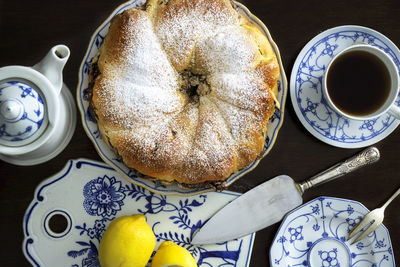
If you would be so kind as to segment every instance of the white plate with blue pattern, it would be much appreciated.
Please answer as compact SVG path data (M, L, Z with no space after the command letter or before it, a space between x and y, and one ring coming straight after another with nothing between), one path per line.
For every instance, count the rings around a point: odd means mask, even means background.
M374 46L383 50L391 57L398 69L400 69L400 51L389 39L377 31L361 26L348 25L336 27L325 31L319 34L315 37L302 49L295 62L292 70L290 82L290 92L292 104L297 115L304 127L313 135L320 140L330 145L345 148L358 148L368 146L377 143L386 137L396 129L400 122L389 115L383 115L373 120L357 121L344 118L331 109L322 94L321 86L326 67L331 60L333 56L345 48L354 44L368 44ZM396 105L400 106L400 93L396 101Z
M206 185L205 187L192 189L183 187L176 184L166 186L145 177L139 173L130 169L115 155L113 151L102 139L96 121L89 108L88 89L88 76L92 59L97 53L107 34L111 19L116 15L129 8L142 5L145 1L141 0L133 0L119 6L94 33L89 44L86 54L83 59L79 72L79 80L77 90L77 104L82 116L82 124L88 136L93 143L98 153L102 159L120 173L127 179L133 183L144 187L150 191L168 195L168 194L191 195L212 191L216 188ZM263 157L267 155L272 148L276 140L279 130L282 126L287 90L287 82L280 56L279 50L265 25L244 6L237 2L233 1L239 12L251 20L266 36L270 42L278 60L280 69L280 75L278 81L278 95L277 99L280 105L280 109L277 109L275 113L269 122L267 130ZM226 181L225 186L227 187L253 169L257 166L261 159L259 158L243 169L231 175Z
M358 267L370 266L391 267L395 267L395 262L389 234L387 228L381 225L372 233L364 239L352 245L346 239L350 231L369 211L365 206L358 202L344 199L329 197L319 197L299 207L288 214L283 221L275 237L270 250L270 262L273 267L301 266L322 267L337 267L341 266Z
M24 232L23 251L25 256L33 266L44 266L100 267L97 250L101 237L110 221L119 216L137 214L144 214L156 237L157 246L164 241L169 240L188 249L196 260L199 267L208 267L249 266L255 233L232 241L213 245L195 246L190 244L193 233L200 227L219 209L237 197L238 193L226 191L222 192L210 192L194 196L169 196L156 194L129 182L112 168L103 163L82 159L69 161L63 170L42 182L35 191L34 198L25 214L23 224Z

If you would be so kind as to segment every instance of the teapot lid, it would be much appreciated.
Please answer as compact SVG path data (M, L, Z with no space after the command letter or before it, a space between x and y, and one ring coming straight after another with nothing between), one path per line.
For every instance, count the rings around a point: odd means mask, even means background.
M46 128L48 123L46 107L40 92L36 87L28 82L9 80L5 82L0 82L0 145L11 146L22 146L30 143L40 137Z

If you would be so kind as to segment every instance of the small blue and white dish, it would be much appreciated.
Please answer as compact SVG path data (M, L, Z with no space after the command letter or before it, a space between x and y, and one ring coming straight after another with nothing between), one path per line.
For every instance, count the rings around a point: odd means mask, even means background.
M24 233L23 252L28 261L34 266L49 266L100 267L98 259L98 247L101 237L109 223L115 218L126 215L141 214L146 215L147 223L153 228L157 243L156 250L163 241L170 240L188 250L196 260L199 267L208 267L249 266L255 233L239 239L213 245L195 246L190 243L193 233L199 228L219 209L237 197L238 193L226 191L222 192L210 192L194 196L169 196L156 194L147 190L128 181L112 168L103 163L81 159L69 161L63 170L42 182L37 188L32 201L25 214L23 224Z
M77 90L77 104L82 116L82 124L88 136L93 143L100 157L108 164L116 170L128 180L153 192L167 195L172 194L187 195L191 195L214 191L214 187L206 185L202 188L187 188L177 184L173 184L166 186L143 177L143 175L128 168L119 158L115 156L114 151L102 140L97 123L89 108L88 89L88 78L92 59L97 53L107 34L111 19L117 14L121 13L126 9L143 5L146 0L132 0L123 4L116 9L112 13L94 33L89 44L86 54L83 59L79 72L79 80ZM280 107L275 113L269 122L266 134L265 145L263 157L267 155L272 148L276 140L279 131L283 123L284 111L287 92L287 82L278 47L274 42L266 26L244 6L237 2L233 1L233 3L241 14L250 19L263 32L270 42L279 63L280 71L280 75L278 81L278 100ZM261 159L256 160L243 169L231 175L226 181L225 186L227 187L253 169L257 166Z
M320 140L330 145L345 148L357 148L369 146L378 142L386 137L396 129L400 122L390 115L386 114L372 120L358 121L345 118L340 115L331 109L322 93L322 83L326 67L334 56L345 48L355 44L367 44L381 49L389 55L399 70L400 68L400 51L389 39L377 31L361 26L348 25L333 28L325 31L319 34L315 37L302 49L295 62L292 70L290 82L290 93L293 106L296 113L303 126L313 135ZM400 107L400 93L396 101L396 105Z
M322 267L337 267L342 266L361 267L368 266L395 267L395 262L392 247L388 230L382 224L372 233L364 239L352 245L346 239L349 233L355 226L369 211L365 206L358 202L344 199L329 197L319 197L299 207L286 215L273 241L270 251L270 262L273 267L301 266Z

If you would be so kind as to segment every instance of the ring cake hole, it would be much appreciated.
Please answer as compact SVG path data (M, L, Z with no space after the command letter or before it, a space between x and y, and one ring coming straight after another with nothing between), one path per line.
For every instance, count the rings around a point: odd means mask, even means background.
M65 212L60 210L56 210L51 212L46 216L44 225L46 233L50 236L54 238L59 238L64 236L70 231L71 227L71 219L69 215Z

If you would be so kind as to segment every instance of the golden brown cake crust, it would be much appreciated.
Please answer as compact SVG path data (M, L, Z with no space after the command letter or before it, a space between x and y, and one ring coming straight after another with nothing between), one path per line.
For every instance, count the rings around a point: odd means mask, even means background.
M236 11L228 0L149 0L144 8L131 8L113 18L107 35L97 57L93 60L89 81L91 89L91 106L96 116L103 140L114 149L128 167L159 180L189 184L196 184L208 181L222 181L254 161L263 151L268 121L274 112L274 102L276 98L279 69L277 60L269 42L259 29Z

